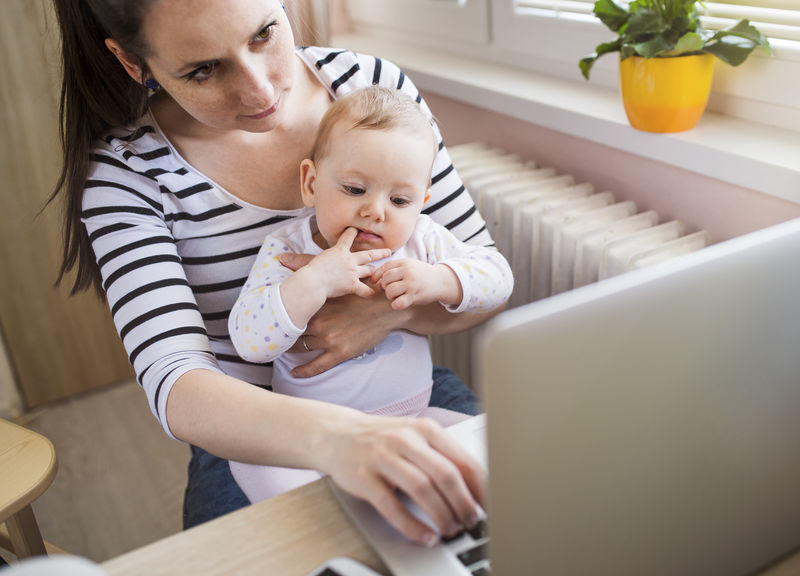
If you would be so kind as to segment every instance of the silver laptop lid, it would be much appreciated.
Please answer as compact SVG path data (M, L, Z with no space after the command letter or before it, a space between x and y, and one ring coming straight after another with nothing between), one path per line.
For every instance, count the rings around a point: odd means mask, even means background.
M488 416L491 556L494 575L731 575L752 573L800 544L800 223L799 219L721 243L650 269L640 270L503 313L487 325L476 351Z

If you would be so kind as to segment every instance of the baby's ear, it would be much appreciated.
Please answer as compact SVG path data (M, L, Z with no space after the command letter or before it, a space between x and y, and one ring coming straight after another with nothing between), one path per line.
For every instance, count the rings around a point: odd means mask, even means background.
M431 190L432 189L428 188L425 195L423 202L424 205L426 203L430 200L431 196Z
M304 205L308 207L314 207L314 189L316 178L316 167L314 163L311 159L304 159L301 163L300 170L301 190L301 194Z

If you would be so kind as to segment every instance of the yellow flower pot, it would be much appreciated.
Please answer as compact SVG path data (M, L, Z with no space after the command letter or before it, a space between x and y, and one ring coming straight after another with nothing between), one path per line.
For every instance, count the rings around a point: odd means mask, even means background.
M704 112L710 92L713 74L714 56L710 54L645 59L635 56L620 61L620 86L625 110L630 123L635 129L660 133L685 131L695 126Z

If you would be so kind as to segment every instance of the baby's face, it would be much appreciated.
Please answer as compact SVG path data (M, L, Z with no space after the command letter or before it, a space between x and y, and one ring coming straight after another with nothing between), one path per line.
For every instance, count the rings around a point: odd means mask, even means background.
M340 121L331 132L327 154L316 163L312 194L304 190L304 200L315 207L320 232L329 246L333 246L347 227L355 227L358 232L351 251L379 248L389 248L394 252L408 241L426 199L429 185L434 154L431 133L407 128L397 128L389 130L362 129L345 129L346 123Z

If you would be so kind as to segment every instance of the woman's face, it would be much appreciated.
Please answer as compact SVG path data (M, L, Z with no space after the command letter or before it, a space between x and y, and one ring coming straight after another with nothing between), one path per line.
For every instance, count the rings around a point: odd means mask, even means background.
M149 51L146 61L155 80L188 114L203 125L220 130L238 129L250 132L264 132L279 126L285 114L293 84L296 59L294 55L294 41L289 22L279 0L157 0L147 14L142 31Z

